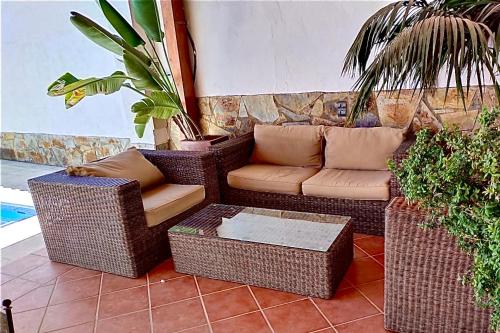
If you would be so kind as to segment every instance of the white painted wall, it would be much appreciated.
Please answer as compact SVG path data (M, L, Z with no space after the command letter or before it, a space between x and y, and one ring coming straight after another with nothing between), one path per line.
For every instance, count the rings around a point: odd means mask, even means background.
M205 1L188 1L185 7L189 28L195 41L198 57L198 70L196 82L197 95L204 96L319 91L349 91L355 80L341 76L343 60L348 49L365 20L388 2L375 0L361 1L233 1L227 2Z
M210 1L186 0L185 9L189 27L197 48L198 67L196 82L197 96L247 95L273 93L293 93L315 91L347 91L351 90L355 80L341 75L344 58L356 35L365 21L378 10L392 1L371 0L355 1L351 0L297 1ZM437 84L441 87L446 87L446 76L441 76ZM477 83L474 76L471 81L473 85Z
M144 138L138 139L135 134L130 107L140 96L128 91L121 92L106 96L99 95L86 98L73 108L65 110L63 97L50 97L46 95L47 86L62 74L68 71L80 78L108 75L117 70L123 70L123 65L115 59L114 55L91 42L69 22L70 11L77 11L91 18L107 28L106 21L95 1L1 1L1 77L2 81L1 102L2 131L117 137L131 138L132 142L154 143L151 128L147 129ZM129 17L127 1L112 1L124 17Z

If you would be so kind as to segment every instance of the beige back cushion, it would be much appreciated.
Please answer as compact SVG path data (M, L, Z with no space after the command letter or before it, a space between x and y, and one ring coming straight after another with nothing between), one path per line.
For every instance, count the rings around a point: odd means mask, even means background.
M114 156L80 166L73 166L66 169L68 175L79 176L87 176L132 179L139 181L141 189L148 188L164 182L165 178L161 171L144 157L136 148L131 148Z
M322 144L322 126L310 126L306 125L288 126L256 125L254 129L255 146L251 158L251 163L258 163L273 164L287 166L310 167L320 167L322 163L321 142Z
M403 130L385 127L367 128L355 128L329 127L325 129L326 148L325 149L325 168L364 170L387 170L387 162L392 156L395 151L403 141Z

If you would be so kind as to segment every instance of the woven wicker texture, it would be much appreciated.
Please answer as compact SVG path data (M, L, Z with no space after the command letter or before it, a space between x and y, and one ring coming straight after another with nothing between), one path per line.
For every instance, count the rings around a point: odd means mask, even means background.
M329 198L310 196L251 191L232 188L227 184L227 174L231 171L242 167L248 163L254 144L253 133L249 133L240 137L215 145L210 148L215 154L219 179L219 186L223 203L234 205L240 205L269 208L350 216L353 221L355 232L377 235L384 235L384 210L389 201L358 200ZM404 157L408 148L413 144L414 140L410 139L403 142L394 155L395 161L401 161ZM400 194L399 186L395 177L391 177L390 189L392 198Z
M386 209L385 256L385 327L390 330L402 333L411 332L441 333L456 332L472 332L476 333L489 332L489 312L475 304L471 288L463 285L460 279L467 271L471 263L471 258L459 250L454 238L441 228L423 229L418 225L425 221L425 215L413 205L407 205L403 198L395 198Z
M139 277L170 255L167 230L207 205L220 200L216 178L215 162L212 153L203 153L141 150L144 156L161 170L169 182L181 184L197 184L204 185L206 194L205 200L187 211L152 228L147 228L142 202L139 183L133 180L98 177L77 177L67 176L64 171L50 174L29 180L28 183L31 191L49 256L51 260L129 277Z
M353 254L353 235L352 222L348 222L327 252L322 252L220 238L215 236L215 227L220 225L222 217L232 217L245 208L225 205L210 205L179 224L178 227L185 227L205 230L204 235L168 231L176 270L179 272L280 290L316 297L331 298L352 260Z

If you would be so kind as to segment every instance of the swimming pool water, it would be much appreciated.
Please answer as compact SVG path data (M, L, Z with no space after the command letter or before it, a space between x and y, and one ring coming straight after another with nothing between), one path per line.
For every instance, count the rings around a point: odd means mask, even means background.
M34 208L30 206L15 204L5 203L3 201L0 205L1 210L0 213L0 228L11 224L31 217L36 215L36 212Z

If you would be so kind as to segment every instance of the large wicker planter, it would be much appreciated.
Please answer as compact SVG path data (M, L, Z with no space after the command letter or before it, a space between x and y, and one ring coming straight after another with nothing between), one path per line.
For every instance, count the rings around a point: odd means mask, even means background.
M471 265L471 258L459 250L454 238L441 228L424 229L419 226L425 220L425 213L414 205L408 205L403 198L394 198L386 209L385 220L385 310L384 320L386 329L401 333L412 332L455 332L468 332L473 333L492 332L489 328L490 311L476 305L470 287L463 285L460 279Z

